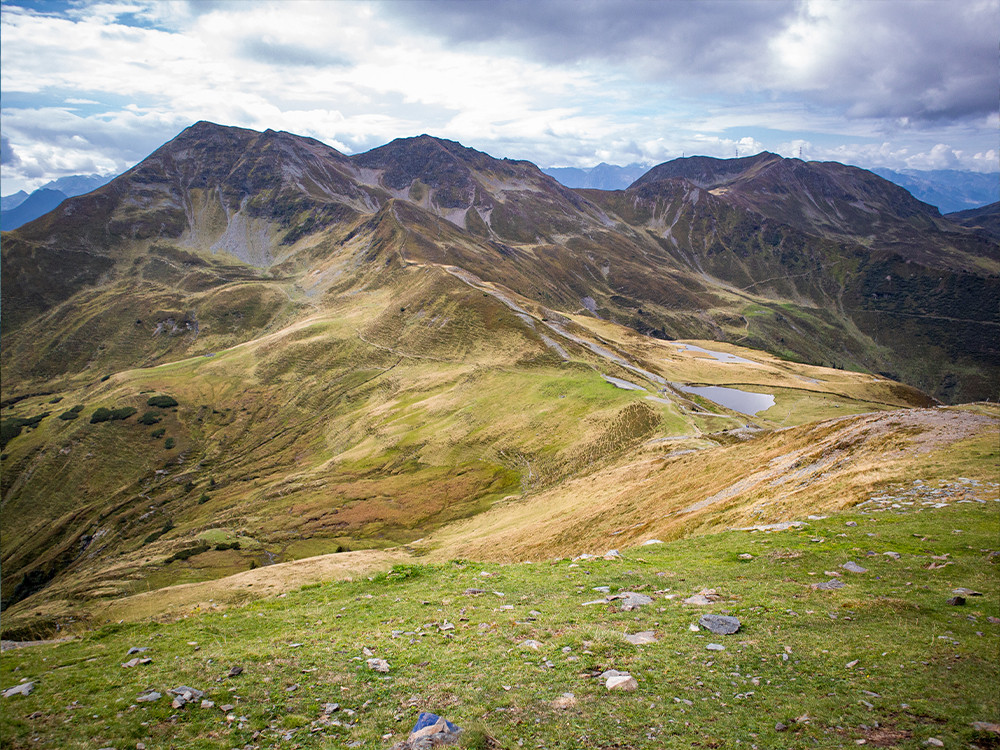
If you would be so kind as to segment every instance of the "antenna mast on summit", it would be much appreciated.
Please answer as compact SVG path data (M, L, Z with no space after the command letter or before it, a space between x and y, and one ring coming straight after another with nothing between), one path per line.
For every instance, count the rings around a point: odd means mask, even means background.
M799 155L798 153L799 159L802 159L803 151L802 147L800 144L799 151Z

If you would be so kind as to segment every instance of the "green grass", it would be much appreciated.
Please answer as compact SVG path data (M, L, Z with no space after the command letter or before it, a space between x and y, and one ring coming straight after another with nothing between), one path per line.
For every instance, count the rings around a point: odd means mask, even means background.
M770 534L735 532L624 551L625 560L549 561L503 566L461 561L432 565L405 565L366 580L312 585L284 596L222 611L204 611L175 622L111 625L66 643L4 652L0 668L4 688L24 678L38 682L33 695L6 699L0 725L2 746L77 748L143 742L150 746L227 748L251 744L327 748L359 740L365 748L382 748L403 737L421 709L440 713L462 726L478 726L506 748L667 747L853 747L860 738L875 746L921 748L928 737L940 738L946 746L991 745L969 723L996 720L1000 627L986 618L1000 616L995 558L986 557L1000 533L995 506L955 505L943 509L831 516L799 530ZM138 705L134 698L150 687L162 692L183 683L201 689L217 705L236 704L232 722L217 708L170 709L168 699ZM600 597L595 586L649 593L655 602L634 612L581 603ZM744 627L732 637L689 632L688 626L707 611L737 615ZM610 668L628 671L640 682L635 693L609 693L591 673ZM711 607L691 607L680 600L704 587L715 588L723 598ZM149 646L153 664L127 669L120 667L130 646ZM846 588L828 593L809 589L830 570L842 572ZM319 720L323 702L342 704L330 718L348 724L347 708L356 712L354 726L327 726ZM984 592L959 608L945 603L958 585ZM635 648L622 635L654 629L660 642ZM366 669L363 647L392 665L387 676ZM865 574L849 574L838 567L849 559L869 568ZM577 705L559 710L551 702L572 691ZM246 669L238 678L220 680L234 664ZM517 645L528 638L543 643L538 652ZM932 555L946 556L947 566L931 570ZM724 652L706 651L709 642L725 644ZM879 553L897 550L900 561ZM464 595L472 587L487 593Z

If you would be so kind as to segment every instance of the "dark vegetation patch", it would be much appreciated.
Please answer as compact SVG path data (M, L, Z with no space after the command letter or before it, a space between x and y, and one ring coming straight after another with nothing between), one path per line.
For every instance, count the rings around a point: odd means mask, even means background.
M0 449L6 446L10 441L19 436L24 427L28 427L32 428L37 427L40 422L51 413L46 411L34 416L27 418L11 417L6 419L0 420Z
M147 405L160 408L168 408L177 406L178 402L170 396L166 395L151 396L147 401Z

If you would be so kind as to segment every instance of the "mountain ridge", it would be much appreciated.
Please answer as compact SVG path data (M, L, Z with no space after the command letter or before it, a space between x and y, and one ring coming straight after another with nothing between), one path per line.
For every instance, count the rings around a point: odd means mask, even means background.
M659 164L622 193L568 189L528 162L499 160L456 143L425 136L398 140L360 155L346 156L316 141L273 131L258 132L198 122L115 181L10 235L8 266L19 281L9 289L5 331L66 298L118 265L108 247L168 240L187 251L295 274L317 261L315 248L340 241L393 204L392 216L405 214L407 245L414 258L459 263L484 279L511 284L515 291L571 310L584 308L653 335L734 339L723 324L706 320L699 311L720 294L785 290L814 311L824 306L827 331L857 317L865 336L879 338L875 313L906 314L909 331L933 346L918 325L933 325L934 316L965 319L964 327L997 324L996 315L972 300L988 298L1000 263L1000 253L991 239L945 219L898 187L858 168L789 160L767 153L732 161L697 157ZM900 349L883 363L870 338L847 344L848 365L898 373ZM61 280L31 269L50 268L47 253L70 253L77 274ZM930 284L981 289L956 304L953 291L932 305L920 290ZM762 330L748 341L774 352L788 336L761 318ZM838 361L816 351L814 334L787 348L815 361ZM917 384L934 391L942 386L921 361ZM11 260L21 255L34 258L34 267ZM655 214L670 211L670 226ZM710 265L714 281L702 277Z

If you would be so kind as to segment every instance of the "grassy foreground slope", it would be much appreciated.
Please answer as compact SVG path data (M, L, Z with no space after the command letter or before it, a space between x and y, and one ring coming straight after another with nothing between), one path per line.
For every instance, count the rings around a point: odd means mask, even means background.
M405 736L420 710L434 710L469 730L465 747L630 748L719 747L853 748L862 740L874 747L922 748L931 737L950 747L996 747L996 737L973 723L1000 719L997 693L1000 620L995 551L998 534L996 485L967 478L943 482L917 479L875 495L852 511L806 522L806 526L773 533L734 531L624 550L624 559L553 560L505 565L455 559L433 564L406 564L364 579L312 584L284 595L220 611L216 604L175 622L110 625L68 642L6 651L0 664L3 688L32 680L34 693L4 699L0 738L6 748L177 747L384 748ZM734 614L743 625L734 636L695 631L700 614ZM182 685L197 688L215 705L171 708L166 690ZM636 692L609 693L598 675L609 668L628 672L639 681ZM627 612L599 588L648 594L652 603ZM703 589L714 589L719 598L708 606L685 605L683 599ZM957 586L979 591L963 607L946 604ZM125 668L131 647L144 647L151 663ZM651 630L656 642L639 646L626 642L625 635ZM814 590L810 585L833 579L845 582L839 591ZM385 675L367 667L369 657L387 660ZM165 695L154 702L136 702L149 689ZM841 567L851 560L867 570L854 574ZM226 676L235 665L244 669L238 677Z

